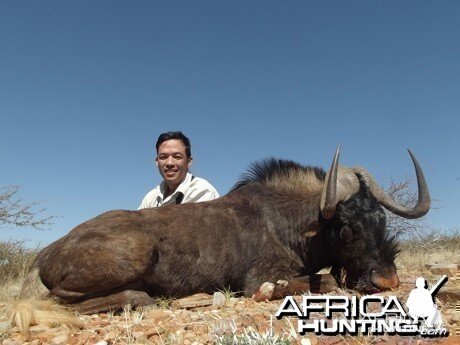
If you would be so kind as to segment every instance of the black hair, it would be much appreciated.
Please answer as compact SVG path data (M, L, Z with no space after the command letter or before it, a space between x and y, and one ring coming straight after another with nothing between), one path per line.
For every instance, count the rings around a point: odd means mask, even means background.
M156 145L157 154L158 152L159 147L164 141L175 139L180 140L185 147L186 149L186 154L189 159L191 156L191 146L189 138L184 135L181 131L169 131L171 132L166 132L159 135Z

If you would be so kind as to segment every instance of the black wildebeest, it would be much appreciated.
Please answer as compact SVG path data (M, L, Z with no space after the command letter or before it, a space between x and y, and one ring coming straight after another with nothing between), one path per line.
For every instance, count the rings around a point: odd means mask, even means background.
M338 282L352 288L366 291L396 287L398 279L394 262L397 251L395 240L386 233L386 221L383 207L401 217L418 218L427 213L430 207L430 197L421 168L410 151L418 182L418 203L411 209L395 203L378 185L372 176L363 168L348 168L338 164L338 149L328 174L319 168L299 165L291 161L271 159L254 164L245 177L226 195L213 201L134 211L110 211L81 224L65 236L45 248L38 254L22 290L21 297L27 297L39 291L83 312L91 312L120 307L128 303L137 306L153 303L152 296L182 296L200 292L212 292L225 286L257 299L278 297L308 289L308 282L300 277L315 273L325 267L330 267ZM264 282L279 283L262 292L258 290Z

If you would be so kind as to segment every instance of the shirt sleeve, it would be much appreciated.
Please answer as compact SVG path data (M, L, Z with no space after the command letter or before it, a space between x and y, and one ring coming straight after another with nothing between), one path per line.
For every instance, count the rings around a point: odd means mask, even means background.
M155 188L145 195L139 207L138 206L138 210L155 207L154 205L154 201L155 201L158 195L158 188Z
M140 210L146 208L147 208L146 203L146 197L144 197L139 207L138 206L138 210Z
M200 180L196 182L198 183L193 183L190 188L184 196L183 203L191 203L208 201L213 200L219 197L217 190L208 182L204 180Z

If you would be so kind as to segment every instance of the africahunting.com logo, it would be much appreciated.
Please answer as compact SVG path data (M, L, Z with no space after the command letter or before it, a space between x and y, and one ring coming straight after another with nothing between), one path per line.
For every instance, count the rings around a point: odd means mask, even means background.
M447 280L447 276L444 276L428 291L426 280L421 277L416 279L416 288L412 290L406 302L406 309L396 296L383 297L376 295L369 295L359 298L355 296L303 296L299 306L293 296L287 296L283 301L276 314L277 319L286 316L298 316L297 332L302 335L310 331L318 335L327 335L348 334L352 335L363 334L384 335L382 334L415 335L419 334L428 337L447 336L450 332L443 326L442 317L434 301L434 297L441 287Z

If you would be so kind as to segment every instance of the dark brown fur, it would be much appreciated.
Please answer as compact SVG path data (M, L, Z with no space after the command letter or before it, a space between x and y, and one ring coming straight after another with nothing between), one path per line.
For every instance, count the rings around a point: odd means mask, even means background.
M354 197L350 219L339 212L332 220L324 221L320 218L319 205L325 174L321 169L301 166L290 161L268 160L254 166L252 172L236 185L230 193L211 202L177 205L134 211L110 211L79 225L68 234L50 245L40 252L33 266L39 270L39 277L52 296L85 312L96 311L119 307L127 303L142 305L151 303L154 296L183 296L199 292L213 292L226 286L250 296L257 293L262 283L286 280L299 289L299 283L294 283L299 275L312 274L324 267L332 266L336 271L344 267L350 272L350 286L369 286L368 275L370 270L379 269L383 272L393 269L395 251L386 245L385 222L383 210L364 189ZM357 254L368 253L369 263L361 267L345 251L351 251ZM361 233L345 234L343 228L351 225L361 229ZM350 240L344 237L354 238L355 243L349 248ZM307 237L303 235L317 232L317 236ZM376 216L364 216L367 212L373 212ZM284 288L285 294L294 292ZM363 216L367 223L362 225ZM303 290L309 286L302 284Z

